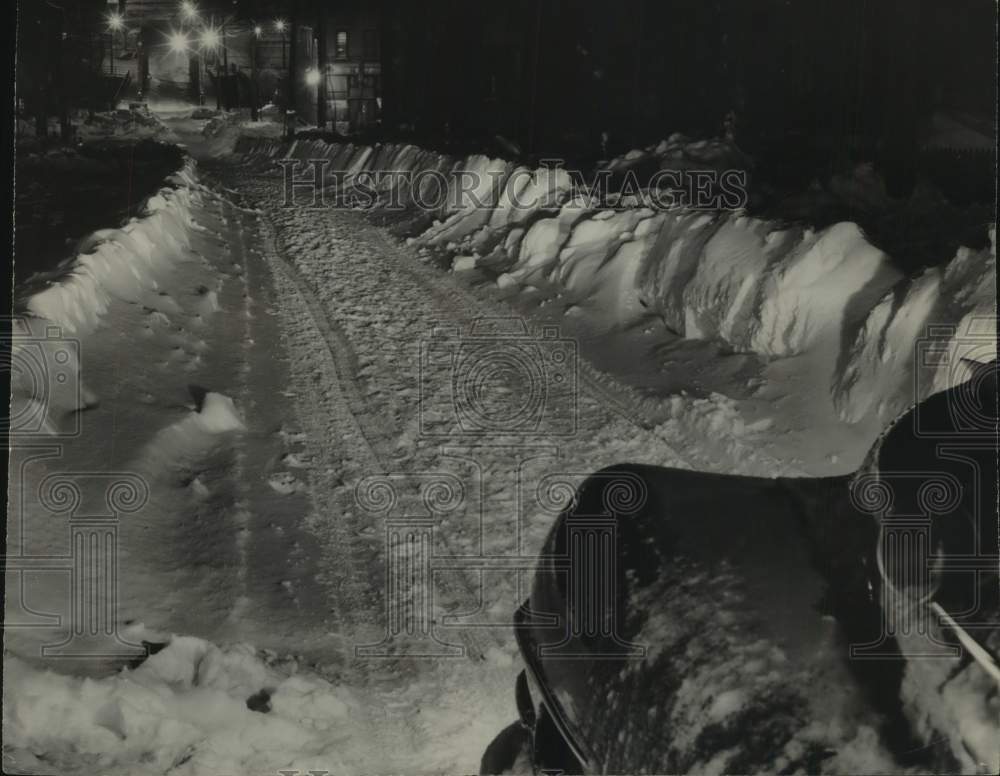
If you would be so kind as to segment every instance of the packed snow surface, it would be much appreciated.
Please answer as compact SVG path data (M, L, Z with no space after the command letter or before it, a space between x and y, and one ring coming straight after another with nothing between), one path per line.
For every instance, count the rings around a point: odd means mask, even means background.
M101 501L108 478L131 472L145 482L150 498L120 519L119 635L131 645L143 639L163 647L145 660L53 661L37 651L70 624L40 613L59 611L66 594L53 575L8 575L8 612L35 626L6 631L4 741L19 766L36 771L188 774L323 769L333 772L471 772L490 737L517 716L511 692L520 660L506 619L523 592L516 578L454 574L438 591L444 615L483 618L461 638L468 658L431 661L357 660L353 646L379 642L386 570L385 517L366 512L355 488L369 477L395 471L440 472L458 460L438 444L461 425L455 417L432 418L436 441L421 439L424 376L413 364L437 318L460 328L497 313L564 326L608 365L607 374L581 362L580 432L571 445L556 434L535 441L557 452L539 471L587 473L622 460L768 476L852 468L877 432L906 405L964 378L954 359L994 359L995 265L995 231L986 251L961 250L948 263L908 278L851 223L817 230L768 222L736 212L665 210L595 201L562 169L528 168L480 155L458 160L407 145L358 146L302 140L289 147L259 139L236 143L238 166L215 173L247 199L237 203L200 183L190 162L129 223L85 238L75 257L24 295L18 360L48 366L14 375L13 413L60 452L14 451L9 545L54 564L68 557L67 523L32 500L50 473L76 478L87 505ZM409 246L402 246L356 211L279 208L281 179L271 174L276 159L326 159L344 183L359 183L365 171L433 172L445 181L445 195ZM462 510L444 515L436 539L444 556L511 551L515 497L504 487L517 437L502 430L482 465L483 524ZM676 138L609 164L618 171L647 162L728 165L731 147ZM955 699L922 698L917 680L910 690L927 735L972 719ZM379 203L396 199L411 216L438 183L426 175L415 190L392 176L379 182ZM837 760L845 770L885 770L880 744L862 730L858 746ZM517 552L539 548L553 517L552 507L530 505ZM791 422L807 430L826 459L803 461L785 439ZM931 370L914 370L916 354L931 325L941 359ZM707 718L723 719L742 704L739 694L720 686ZM453 406L444 368L432 373L435 406ZM720 377L707 388L683 382L709 360ZM206 146L229 150L232 133L214 131ZM517 398L526 386L511 378L501 392ZM629 388L612 375L616 370L647 390Z

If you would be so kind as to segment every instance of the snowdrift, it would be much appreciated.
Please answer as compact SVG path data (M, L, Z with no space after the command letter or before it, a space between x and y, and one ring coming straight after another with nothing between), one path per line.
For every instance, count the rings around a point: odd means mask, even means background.
M361 702L351 691L298 668L297 662L241 644L222 648L194 637L173 637L165 647L135 668L103 679L79 678L39 669L13 657L5 657L4 728L5 748L21 770L117 773L275 773L282 768L305 771L320 767L337 772L357 771L361 768L365 732L355 720L363 714ZM31 752L44 752L44 761L34 757Z
M134 301L139 289L157 289L157 266L172 259L180 251L190 246L190 231L197 227L190 213L201 195L201 186L196 182L194 162L188 159L182 169L167 179L167 185L146 201L143 216L134 219L119 229L98 230L79 242L77 255L67 260L55 271L29 280L28 286L44 285L43 289L29 294L18 303L24 310L61 328L63 332L80 336L96 330L112 296Z
M405 145L360 146L302 139L284 147L271 141L242 138L234 151L262 170L281 158L323 164L326 177L340 186L362 185L375 192L366 205L415 211L422 204L435 220L414 241L422 247L451 254L456 272L480 267L512 294L524 290L560 298L569 314L585 314L622 329L655 314L667 329L684 338L720 340L736 351L773 359L822 352L831 398L841 418L852 423L873 417L885 424L914 402L966 379L958 359L990 360L995 357L996 260L995 227L988 248L978 251L963 248L945 265L909 278L852 223L838 223L820 230L750 217L740 211L653 209L640 202L599 202L563 168L533 169L480 155L460 159ZM675 135L659 145L612 160L606 169L620 171L652 162L662 167L717 169L746 160L723 141L692 142ZM934 368L918 368L913 358L929 339L943 355ZM315 172L303 166L296 174L303 178ZM434 187L443 187L447 196L431 196Z
M33 275L17 293L11 341L12 386L11 411L14 427L27 433L53 433L59 431L60 418L68 418L95 400L80 381L80 339L98 329L111 301L116 298L139 304L142 294L159 289L158 278L190 245L192 231L204 228L196 224L191 214L203 196L204 187L197 183L194 162L187 160L182 168L168 178L164 187L146 201L142 215L120 228L98 230L79 241L75 255L65 260L54 271Z

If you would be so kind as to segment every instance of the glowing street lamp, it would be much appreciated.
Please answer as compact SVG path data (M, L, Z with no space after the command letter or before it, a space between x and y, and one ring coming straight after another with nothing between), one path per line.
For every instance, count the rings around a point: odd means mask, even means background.
M182 53L187 52L190 48L190 42L186 34L182 31L173 31L168 37L168 43L170 51L174 53Z
M203 49L210 50L218 49L221 43L221 36L218 29L211 27L206 27L202 32L200 36L200 43Z
M198 17L198 9L194 4L188 0L181 3L181 14L185 20L192 20Z
M260 25L256 25L253 30L254 34L256 37L260 37L263 31L261 26Z
M305 77L306 83L310 86L317 86L320 82L320 71L316 68L312 68L306 71Z
M110 43L110 72L113 76L115 72L114 37L115 32L124 29L124 18L120 13L114 12L108 15L107 21L107 25L109 33Z
M277 19L274 23L275 30L282 34L281 41L282 39L282 67L283 69L287 67L286 62L286 38L284 34L286 27L285 21L281 19Z

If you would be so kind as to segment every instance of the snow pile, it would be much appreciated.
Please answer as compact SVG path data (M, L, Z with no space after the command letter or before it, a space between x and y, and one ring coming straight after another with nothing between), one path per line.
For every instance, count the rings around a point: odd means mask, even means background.
M947 266L928 269L916 277L903 279L886 292L855 332L838 371L834 387L835 402L844 420L857 421L872 411L884 422L891 421L910 405L909 395L927 396L954 386L967 379L967 371L961 366L963 358L986 363L996 358L996 227L990 230L990 246L980 251L961 248Z
M163 274L190 245L191 230L200 229L191 214L202 198L203 187L197 183L193 163L189 159L181 170L168 178L165 187L146 201L143 215L120 228L98 230L78 242L77 255L64 261L55 271L32 276L20 291L11 338L12 385L11 407L17 428L30 433L57 433L65 423L74 423L74 414L97 400L80 381L80 339L98 328L113 299L120 299L139 304L150 291L158 291Z
M193 161L188 160L180 171L168 179L168 185L147 200L144 216L132 219L120 229L99 230L81 241L79 254L63 263L52 277L44 278L47 287L29 296L23 304L27 311L58 326L66 333L80 335L95 330L113 297L136 301L140 290L157 288L157 265L170 261L181 251L189 247L190 230L195 226L191 213L201 194L195 176Z
M928 149L962 150L995 153L995 139L992 131L982 131L982 127L973 126L971 122L961 120L961 117L935 112L927 125L923 130L922 148Z
M133 108L122 108L105 112L95 112L82 117L74 125L78 139L89 141L116 136L126 136L132 139L142 137L160 137L166 133L166 129L158 117L145 107L135 107Z
M422 239L428 244L442 245L471 234L486 226L490 220L493 209L498 205L509 171L508 163L500 159L492 160L484 156L474 156L469 158L458 173L449 181L444 206L448 218L442 223L437 223L425 232Z
M80 382L80 352L79 343L64 336L58 328L41 319L28 317L16 317L11 321L10 356L10 410L11 428L26 433L55 434L60 432L62 423L73 418L77 411L96 401L96 397Z
M625 171L654 161L661 169L682 170L711 170L722 171L735 169L744 170L752 166L751 159L731 140L723 138L704 139L695 141L680 133L674 133L658 144L642 149L635 149L606 163L603 168L613 172Z
M319 768L334 772L358 772L370 763L364 748L369 740L362 726L363 706L350 690L299 668L297 661L241 644L222 648L194 637L173 637L165 647L135 668L101 679L80 678L38 669L15 657L4 658L4 753L29 771L33 765L63 772L70 765L103 773L274 774L283 769L302 771ZM41 763L31 752L45 753Z
M512 171L504 186L502 193L489 221L489 229L498 230L508 227L517 227L525 222L536 211L556 207L567 198L574 186L572 178L565 169L557 167L543 167L533 170L521 165Z
M196 417L202 426L208 433L221 434L234 431L242 431L246 429L245 425L231 398L222 394L209 392L203 397L201 409Z
M279 155L300 160L330 160L325 173L349 187L367 173L378 182L374 205L414 210L417 202L432 203L437 220L411 241L426 249L446 252L456 270L485 269L506 293L527 293L561 300L566 315L584 315L622 330L651 315L679 337L721 341L734 350L774 359L819 352L831 398L842 419L855 423L877 414L885 421L917 400L954 383L953 369L913 382L912 355L917 341L930 329L952 328L951 357L976 349L975 360L989 360L995 356L995 334L976 334L975 346L957 343L995 309L995 240L987 251L960 250L949 266L907 279L889 257L870 243L856 223L838 223L819 231L747 216L743 211L713 211L618 204L611 210L563 168L533 170L476 154L463 160L403 145L330 145L318 140L296 142L282 155L276 146L245 138L236 145L249 164L270 165ZM693 142L676 134L659 145L614 159L605 168L617 174L653 162L662 169L747 169L750 160L726 140Z
M947 746L964 773L997 773L1000 769L1000 749L998 745L997 722L1000 711L1000 697L997 693L995 681L977 662L957 657L948 659L940 656L932 659L912 659L907 662L901 689L903 708L918 734L926 741L938 741ZM927 647L922 638L911 634L898 637L905 643L911 640L914 654ZM1000 642L1000 633L995 629L987 635L986 645L995 654Z

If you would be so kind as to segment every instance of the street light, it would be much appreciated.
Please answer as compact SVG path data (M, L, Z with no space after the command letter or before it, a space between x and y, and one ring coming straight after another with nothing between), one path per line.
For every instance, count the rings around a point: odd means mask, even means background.
M286 62L286 38L284 34L286 27L285 21L281 19L277 19L274 23L275 30L282 34L281 40L282 42L282 68L284 69L287 67Z
M108 15L107 24L109 32L110 44L110 74L114 76L115 68L114 45L114 32L124 29L124 17L119 13L113 12Z
M312 68L307 71L305 77L306 83L310 86L317 86L320 82L321 79L319 70L316 68Z
M190 42L186 34L182 31L172 31L168 37L168 44L171 52L176 53L182 53L187 52L190 48Z
M216 109L221 108L221 90L222 86L221 81L218 77L219 63L217 57L217 52L222 42L222 38L220 29L213 26L205 26L202 30L199 37L200 49L202 53L212 53L215 66L217 79L216 88ZM208 71L208 62L206 58L202 57L204 63L206 76Z
M219 48L221 41L221 36L218 28L206 27L202 31L200 37L200 43L203 49L212 50Z
M198 15L198 9L194 4L188 0L181 3L181 12L183 17L188 20L195 19Z
M258 67L258 51L257 53L258 42L263 32L262 25L255 25L253 29L253 36L250 40L251 89L251 121L259 121L259 92Z

